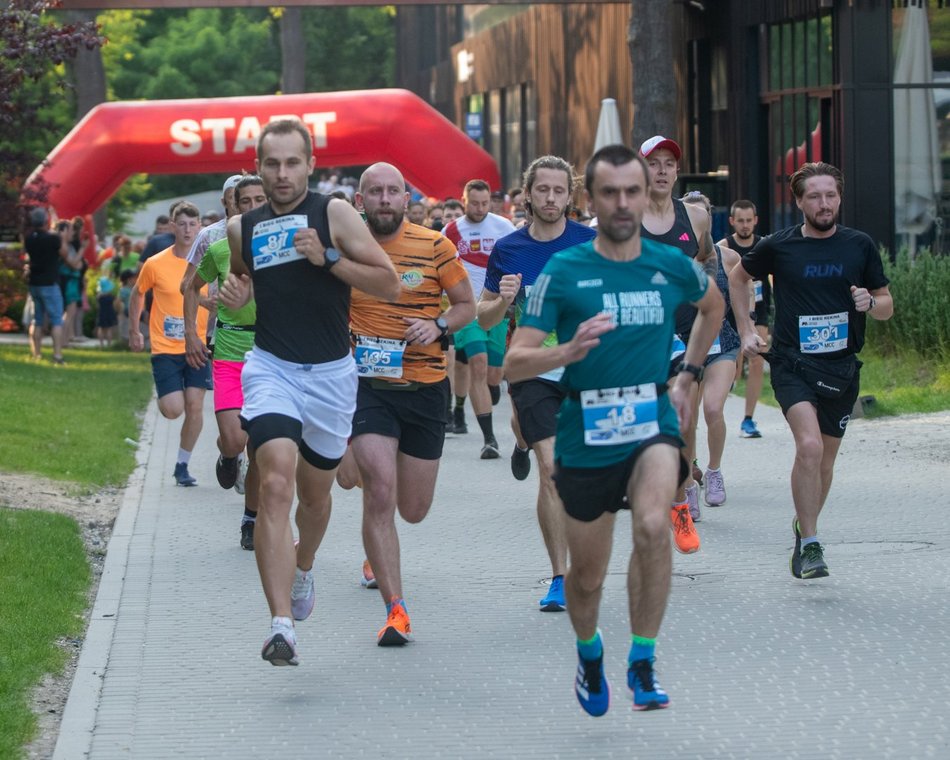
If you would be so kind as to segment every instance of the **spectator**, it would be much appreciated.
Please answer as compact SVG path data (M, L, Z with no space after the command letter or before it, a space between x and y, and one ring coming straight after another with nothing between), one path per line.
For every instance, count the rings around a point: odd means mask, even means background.
M38 360L42 358L41 350L44 320L47 316L52 327L53 349L53 363L64 364L63 349L64 342L62 294L58 282L60 264L68 256L66 237L47 231L48 215L43 208L34 208L29 216L31 229L24 241L24 248L28 258L28 283L30 295L34 306L33 318L29 330L32 358Z
M96 332L100 348L110 347L115 340L115 329L118 323L118 317L116 307L116 291L114 281L109 277L103 274L99 279L97 286L97 299L98 307L96 323Z

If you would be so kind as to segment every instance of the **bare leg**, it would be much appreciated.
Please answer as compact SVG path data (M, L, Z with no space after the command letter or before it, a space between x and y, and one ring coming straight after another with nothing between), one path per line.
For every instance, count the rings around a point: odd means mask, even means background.
M537 512L539 524L552 567L552 576L564 575L567 567L568 548L566 530L567 516L553 480L554 466L554 437L534 443L533 448L538 462L539 480L539 489L537 501Z

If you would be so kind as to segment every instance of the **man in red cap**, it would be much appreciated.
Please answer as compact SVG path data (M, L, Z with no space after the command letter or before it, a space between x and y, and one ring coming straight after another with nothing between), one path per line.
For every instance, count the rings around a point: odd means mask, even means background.
M702 208L684 203L673 196L682 152L676 141L657 134L641 144L640 152L647 164L650 176L649 200L642 222L642 236L680 249L683 253L702 264L710 258L715 263L710 217ZM699 550L700 541L693 524L700 516L697 484L691 476L677 492L671 515L676 549L683 553L692 553ZM687 304L679 307L676 313L676 336L671 357L671 368L677 365L685 352L696 310ZM695 413L692 424L682 431L689 452L695 450Z

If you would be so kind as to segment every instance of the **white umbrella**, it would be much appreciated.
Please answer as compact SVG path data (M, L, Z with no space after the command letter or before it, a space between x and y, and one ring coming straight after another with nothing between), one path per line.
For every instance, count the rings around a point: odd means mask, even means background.
M608 145L623 144L624 142L616 100L612 98L604 98L602 102L594 147L594 152Z
M941 170L939 154L936 111L932 90L924 88L894 88L896 232L907 235L912 257L916 250L917 235L925 233L936 219L937 199L941 190ZM909 84L933 84L931 45L926 4L919 0L911 0L905 11L894 78L894 85Z

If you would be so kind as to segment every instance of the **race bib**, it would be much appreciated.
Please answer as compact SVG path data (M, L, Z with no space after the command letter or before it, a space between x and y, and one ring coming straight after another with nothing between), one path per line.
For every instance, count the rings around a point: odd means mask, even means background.
M753 282L754 290L754 303L759 303L763 301L763 284L761 280L756 280Z
M811 354L836 352L846 349L848 344L848 311L834 314L824 315L807 315L799 316L799 327L800 351Z
M184 325L184 317L179 317L165 316L163 326L163 336L168 339L183 340L185 336Z
M357 336L354 356L357 366L358 375L364 377L373 377L397 379L402 377L403 371L403 356L407 344L405 340L374 338L363 336Z
M636 386L584 391L580 395L584 427L584 441L586 445L595 446L630 444L656 436L659 432L656 386L652 383Z
M707 351L707 356L712 356L720 354L722 350L721 348L720 337L721 336L717 335L714 340L708 352Z
M254 271L307 258L294 248L293 241L296 232L308 226L307 215L296 214L283 216L258 223L252 228L251 247Z

